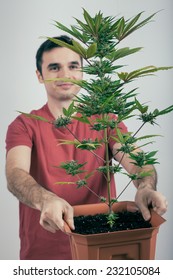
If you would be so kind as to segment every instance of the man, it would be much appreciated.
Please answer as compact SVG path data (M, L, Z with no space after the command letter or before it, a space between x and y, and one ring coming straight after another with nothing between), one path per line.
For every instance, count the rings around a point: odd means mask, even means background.
M57 129L48 123L35 120L20 115L9 126L6 139L7 147L6 176L7 174L8 189L20 200L20 236L21 242L20 259L71 259L68 237L64 233L64 221L68 224L71 229L74 229L72 205L86 203L91 203L98 202L98 198L96 197L85 188L76 189L73 185L60 185L54 184L58 181L66 181L71 179L65 179L65 172L53 166L57 166L62 162L70 159L86 161L88 170L98 167L98 163L95 158L91 153L82 152L70 145L57 145L59 139L64 139L73 140L72 135L64 128ZM70 78L76 80L82 80L82 59L78 54L67 48L59 46L48 40L39 47L36 57L37 70L36 72L39 82L44 84L47 95L47 104L40 109L31 112L32 114L39 115L51 121L53 121L63 114L63 108L68 108L75 96L80 90L79 86L68 82L44 82L48 79L59 78ZM154 166L145 167L145 170L153 170L152 176L143 178L140 182L135 182L137 189L135 200L138 207L147 221L150 217L150 213L148 207L151 205L159 214L163 214L166 210L167 202L163 195L156 191L156 174ZM97 132L89 129L86 125L74 120L70 125L70 129L81 138L97 137ZM90 184L95 192L100 196L106 196L106 190L104 186L104 177L100 173L97 177L89 178ZM128 172L133 173L137 171L135 165L131 164L129 158L124 156L121 163ZM71 39L66 36L55 37L69 44L72 44ZM118 143L112 143L110 147L115 155L118 147ZM113 179L111 185L112 194L115 195L115 185ZM118 161L122 158L119 152L115 159ZM121 124L121 130L126 131L124 124ZM104 149L100 149L100 153L104 155Z

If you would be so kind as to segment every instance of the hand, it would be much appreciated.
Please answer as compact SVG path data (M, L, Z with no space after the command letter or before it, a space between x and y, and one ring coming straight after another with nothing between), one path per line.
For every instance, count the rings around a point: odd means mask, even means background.
M58 230L65 232L65 221L71 229L74 229L73 214L73 209L71 205L66 201L65 200L60 198L54 194L52 193L48 193L44 199L42 206L40 220L40 225L45 229L53 233L54 233Z
M159 215L163 215L167 210L167 206L168 204L166 198L159 192L148 187L139 188L140 189L138 189L135 197L135 201L141 212L145 220L150 220L151 216L149 209L150 205Z

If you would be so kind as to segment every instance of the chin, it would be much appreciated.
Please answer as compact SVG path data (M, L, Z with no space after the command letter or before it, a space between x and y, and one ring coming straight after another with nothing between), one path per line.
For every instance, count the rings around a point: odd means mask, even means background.
M60 96L57 98L61 101L68 101L73 99L75 95L73 94L64 94Z

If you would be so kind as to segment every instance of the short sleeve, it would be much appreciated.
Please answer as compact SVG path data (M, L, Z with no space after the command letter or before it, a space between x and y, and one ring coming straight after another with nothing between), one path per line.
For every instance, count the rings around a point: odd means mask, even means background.
M24 117L20 115L10 124L7 130L6 139L6 148L7 152L12 148L16 146L23 145L25 145L29 147L32 147L32 131L29 125L29 121L24 120L23 118Z

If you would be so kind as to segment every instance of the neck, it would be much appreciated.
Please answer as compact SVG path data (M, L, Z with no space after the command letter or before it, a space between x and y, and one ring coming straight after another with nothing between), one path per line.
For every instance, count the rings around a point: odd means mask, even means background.
M48 106L51 113L55 118L56 120L59 116L63 116L64 115L63 112L63 108L66 108L67 109L72 102L72 100L61 101L55 102L55 99L54 102L51 102L49 99L48 101Z

